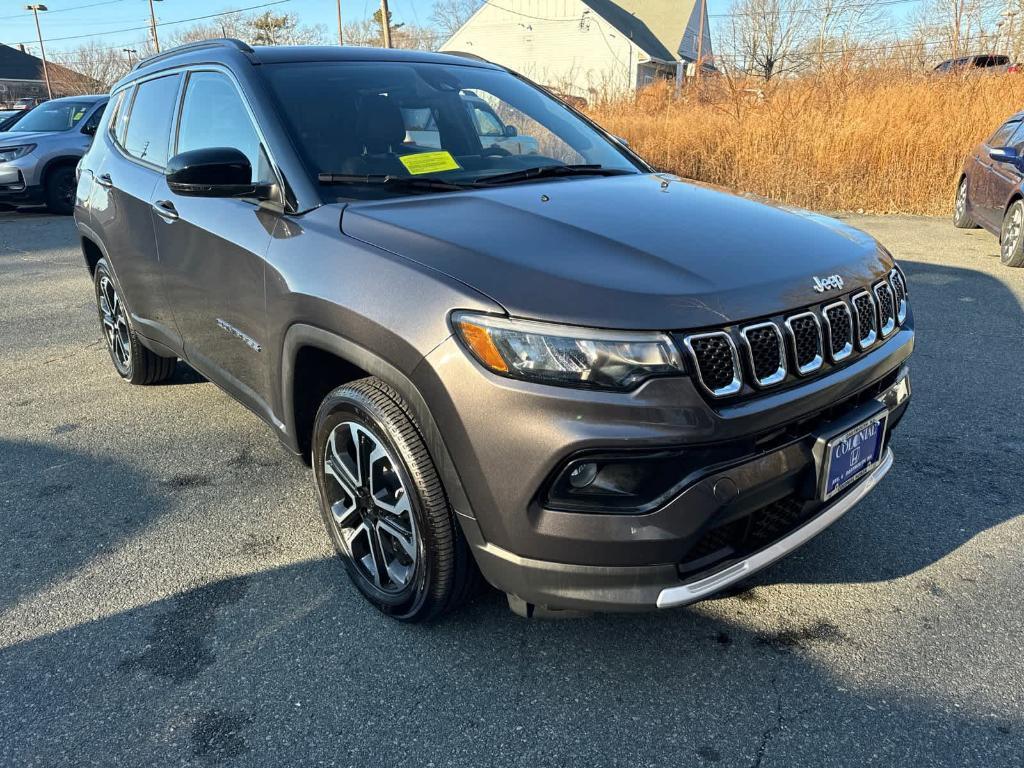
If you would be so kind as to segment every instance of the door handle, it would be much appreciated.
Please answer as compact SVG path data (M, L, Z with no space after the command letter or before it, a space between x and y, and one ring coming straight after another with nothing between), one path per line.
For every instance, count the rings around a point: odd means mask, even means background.
M168 222L177 220L180 216L172 202L165 200L158 200L152 204L152 208L155 213Z
M111 177L109 173L104 173L96 177L96 180L99 185L105 188L110 188L114 185Z

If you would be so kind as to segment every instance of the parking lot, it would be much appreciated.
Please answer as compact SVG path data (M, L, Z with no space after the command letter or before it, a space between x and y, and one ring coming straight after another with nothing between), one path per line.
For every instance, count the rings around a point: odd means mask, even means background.
M525 621L508 612L504 597L490 590L458 613L429 626L403 626L382 617L359 597L328 548L308 471L285 454L261 422L181 363L170 384L149 388L125 386L112 371L71 220L33 212L0 213L0 765L673 766L1024 765L1024 534L1021 457L1024 452L1024 271L1000 267L995 237L960 231L939 219L862 217L850 219L887 243L909 276L919 338L912 369L915 403L894 440L896 468L869 498L819 538L728 596L685 609L640 615L600 615L572 621Z

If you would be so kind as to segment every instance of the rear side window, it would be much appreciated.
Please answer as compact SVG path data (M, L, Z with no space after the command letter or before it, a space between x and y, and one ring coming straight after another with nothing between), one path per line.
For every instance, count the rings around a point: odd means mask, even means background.
M115 94L108 105L108 110L110 114L107 124L107 131L111 139L118 144L122 143L125 128L127 124L127 106L129 102L128 97L133 90L130 88L126 88Z
M253 170L253 183L271 183L272 174L261 145L260 139L239 93L231 80L224 75L216 72L195 72L189 76L180 120L176 152L180 153L193 150L220 147L229 147L241 151L249 160Z
M165 165L168 158L168 148L179 79L179 75L171 75L144 82L139 85L128 119L128 124L123 143L124 150L130 155L151 164L161 167Z
M1001 147L1008 146L1008 141L1020 124L1020 121L1014 120L1006 123L998 129L988 141L988 145L992 147Z

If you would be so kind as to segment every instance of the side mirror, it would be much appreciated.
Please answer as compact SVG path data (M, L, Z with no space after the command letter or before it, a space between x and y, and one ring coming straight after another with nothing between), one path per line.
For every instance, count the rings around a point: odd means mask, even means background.
M1011 146L994 148L989 151L989 155L992 160L998 162L1011 164L1017 166L1021 164L1021 157L1015 148Z
M266 199L270 194L270 185L252 183L252 165L243 153L234 148L218 147L187 151L174 156L169 160L164 173L166 182L170 190L176 194L184 196L230 198L249 198Z
M81 133L90 136L95 136L97 130L98 122L93 122L91 121L85 125L81 129Z
M508 138L516 137L518 134L518 130L516 126L510 125L506 125L503 131L503 135Z

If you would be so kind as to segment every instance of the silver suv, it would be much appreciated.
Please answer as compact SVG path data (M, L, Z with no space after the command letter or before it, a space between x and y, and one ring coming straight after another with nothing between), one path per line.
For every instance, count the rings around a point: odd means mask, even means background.
M6 132L0 132L0 203L7 202L19 204L45 204L53 213L72 214L76 184L75 169L80 158L88 151L108 99L107 95L84 95L47 101L34 109Z

